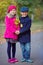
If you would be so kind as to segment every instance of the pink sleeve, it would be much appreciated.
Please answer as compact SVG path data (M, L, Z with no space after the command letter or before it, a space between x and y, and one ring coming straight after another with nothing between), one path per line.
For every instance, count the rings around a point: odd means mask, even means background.
M10 31L14 33L16 30L15 26L14 26L13 22L11 23L9 18L7 17L5 17L5 22L6 28L10 30Z
M5 25L7 29L10 25L8 17L6 15L5 20Z

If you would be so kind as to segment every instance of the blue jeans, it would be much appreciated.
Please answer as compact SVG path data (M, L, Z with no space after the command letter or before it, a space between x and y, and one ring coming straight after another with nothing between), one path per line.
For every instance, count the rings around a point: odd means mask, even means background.
M30 59L30 55L31 47L30 43L20 43L21 48L22 52L22 54L23 58L28 59Z

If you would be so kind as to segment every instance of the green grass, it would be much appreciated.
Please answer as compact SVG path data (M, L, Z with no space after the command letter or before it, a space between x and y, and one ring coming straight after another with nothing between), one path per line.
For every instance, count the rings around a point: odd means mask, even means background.
M43 30L43 21L34 21L36 22L32 22L31 30L33 31L38 30Z

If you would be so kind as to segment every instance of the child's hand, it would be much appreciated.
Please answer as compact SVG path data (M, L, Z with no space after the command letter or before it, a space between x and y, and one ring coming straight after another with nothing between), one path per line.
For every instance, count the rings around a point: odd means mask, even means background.
M18 30L14 33L18 35L20 34L20 31Z

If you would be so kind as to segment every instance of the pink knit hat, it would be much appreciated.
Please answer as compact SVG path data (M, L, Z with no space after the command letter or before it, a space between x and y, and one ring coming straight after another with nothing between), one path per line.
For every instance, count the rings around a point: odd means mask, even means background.
M15 9L16 11L16 6L12 5L11 4L8 8L7 12L9 13L12 9Z

